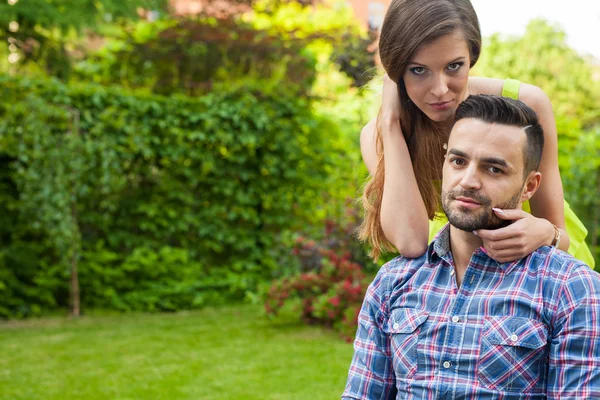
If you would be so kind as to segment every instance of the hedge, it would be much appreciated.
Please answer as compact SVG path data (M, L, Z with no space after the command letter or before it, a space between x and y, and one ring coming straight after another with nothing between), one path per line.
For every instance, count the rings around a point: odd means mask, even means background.
M288 93L283 86L268 94L248 86L195 98L133 94L122 89L80 84L68 87L54 80L33 80L0 75L0 89L3 100L0 110L0 317L24 317L67 307L72 264L78 267L82 306L134 310L175 310L238 297L254 289L259 282L277 275L287 265L286 233L315 222L315 210L327 206L323 194L334 185L329 174L341 160L337 143L340 133L336 126L312 112L310 100Z

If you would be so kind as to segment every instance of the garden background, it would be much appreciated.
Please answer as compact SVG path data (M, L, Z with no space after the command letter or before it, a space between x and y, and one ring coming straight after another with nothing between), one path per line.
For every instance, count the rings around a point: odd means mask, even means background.
M382 71L374 63L376 34L360 25L345 1L210 0L195 15L177 15L164 0L9 0L0 4L0 182L0 318L0 399L328 399L340 396L351 356L355 317L367 284L378 268L352 236L361 218L357 199L367 174L360 157L359 131L378 111ZM523 37L485 37L482 56L472 74L500 78L513 77L542 87L553 101L559 136L559 162L567 200L588 229L588 243L600 261L600 69L598 60L581 56L566 44L564 31L552 22L532 19Z

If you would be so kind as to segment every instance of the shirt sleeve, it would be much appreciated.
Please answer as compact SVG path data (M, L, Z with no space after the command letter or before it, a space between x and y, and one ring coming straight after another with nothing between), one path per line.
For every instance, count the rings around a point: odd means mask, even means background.
M579 265L573 270L562 288L557 309L554 320L549 359L549 369L547 387L547 395L549 399L579 399L600 398L600 276L585 265Z
M389 313L386 290L386 265L379 272L374 280L368 287L363 304L358 317L358 326L354 346L354 353L342 399L362 399L377 400L394 399L396 395L396 381L391 356L389 335L385 334L384 324L387 323Z

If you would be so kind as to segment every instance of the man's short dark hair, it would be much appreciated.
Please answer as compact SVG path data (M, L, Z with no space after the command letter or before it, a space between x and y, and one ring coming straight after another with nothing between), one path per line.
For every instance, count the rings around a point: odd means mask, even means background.
M472 118L481 120L488 123L493 123L524 128L526 135L526 145L523 150L524 162L524 176L527 176L530 172L538 170L542 156L544 141L543 129L539 123L536 113L522 101L504 97L492 95L471 95L466 100L461 103L457 109L455 117L455 123L464 118Z

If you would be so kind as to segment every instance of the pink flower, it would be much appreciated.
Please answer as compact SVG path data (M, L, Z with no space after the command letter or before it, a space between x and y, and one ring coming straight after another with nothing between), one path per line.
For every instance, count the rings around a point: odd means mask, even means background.
M334 296L328 300L329 303L336 307L340 304L340 300L339 296Z

